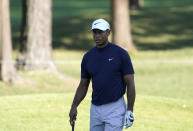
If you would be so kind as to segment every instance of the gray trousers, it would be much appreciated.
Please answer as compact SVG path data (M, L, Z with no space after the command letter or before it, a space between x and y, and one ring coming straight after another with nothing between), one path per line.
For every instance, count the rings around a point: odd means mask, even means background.
M122 131L124 123L124 118L126 111L126 106L125 101L123 96L122 98L121 98L115 102L98 106L91 104L90 119L90 131Z

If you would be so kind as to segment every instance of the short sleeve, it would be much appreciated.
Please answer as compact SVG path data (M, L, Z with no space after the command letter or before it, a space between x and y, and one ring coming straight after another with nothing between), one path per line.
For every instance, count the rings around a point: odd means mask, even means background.
M130 74L134 74L134 71L133 66L129 55L125 50L122 54L122 59L121 70L124 76L125 75Z
M86 63L87 63L86 57L84 56L81 63L81 78L91 78L91 77L87 69Z

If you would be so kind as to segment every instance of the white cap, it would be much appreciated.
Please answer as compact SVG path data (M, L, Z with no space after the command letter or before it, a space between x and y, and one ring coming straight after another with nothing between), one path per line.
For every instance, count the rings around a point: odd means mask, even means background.
M106 20L102 19L99 19L95 20L92 24L92 29L90 30L97 29L104 31L108 29L110 29L110 25L109 24Z

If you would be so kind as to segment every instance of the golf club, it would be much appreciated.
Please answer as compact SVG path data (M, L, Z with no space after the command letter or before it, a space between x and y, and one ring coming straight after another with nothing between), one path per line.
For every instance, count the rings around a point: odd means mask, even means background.
M72 125L72 131L74 131L75 122L73 120Z

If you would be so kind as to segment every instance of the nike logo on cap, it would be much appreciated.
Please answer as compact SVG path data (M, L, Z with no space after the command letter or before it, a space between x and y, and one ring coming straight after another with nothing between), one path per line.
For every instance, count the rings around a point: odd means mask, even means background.
M102 22L98 22L93 25L96 25L100 23Z

